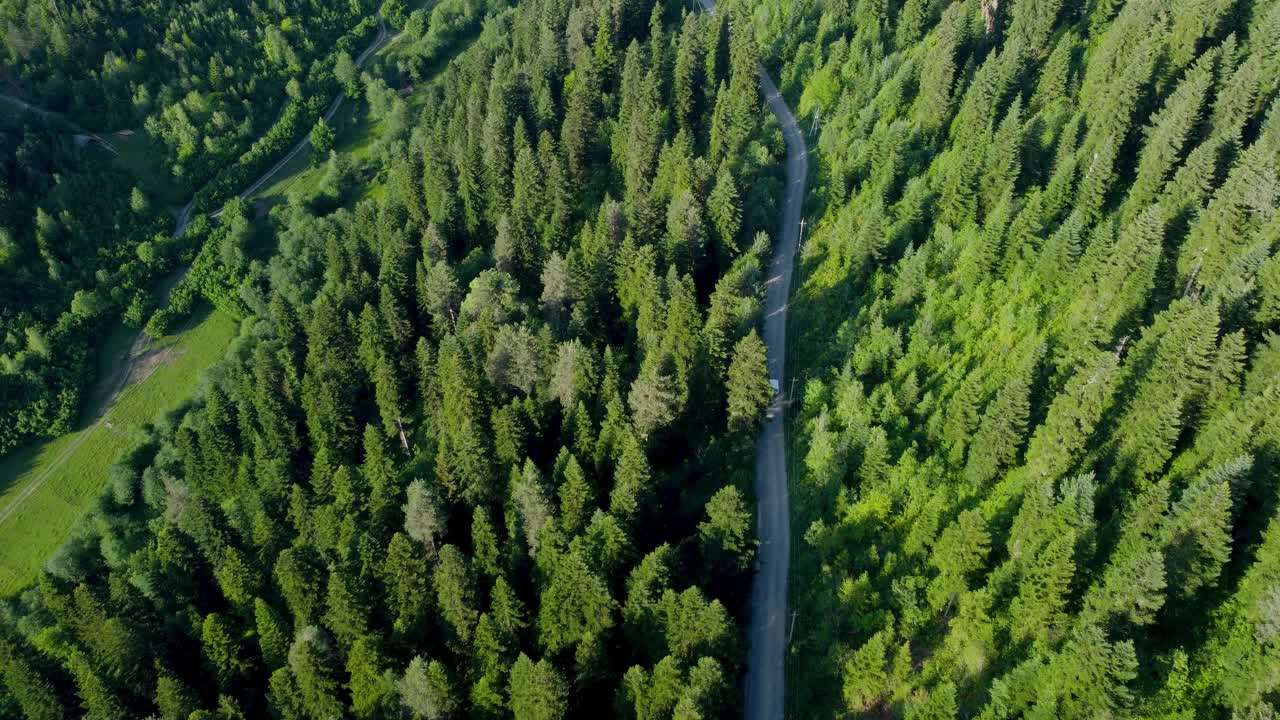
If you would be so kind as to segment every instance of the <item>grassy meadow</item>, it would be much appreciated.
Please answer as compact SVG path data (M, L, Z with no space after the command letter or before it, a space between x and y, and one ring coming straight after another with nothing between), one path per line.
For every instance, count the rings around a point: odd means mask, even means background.
M100 419L85 418L78 430L48 442L33 444L0 459L0 596L11 594L31 582L47 557L64 541L74 524L100 491L110 464L127 446L130 431L180 403L195 389L203 371L221 356L238 329L234 319L205 307L182 330L151 345L152 357L138 364L131 379ZM119 327L103 349L103 363L120 361L134 333Z

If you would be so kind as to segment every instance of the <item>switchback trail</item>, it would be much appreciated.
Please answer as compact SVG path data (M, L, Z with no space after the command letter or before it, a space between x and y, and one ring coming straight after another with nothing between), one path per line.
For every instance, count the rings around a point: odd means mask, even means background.
M790 518L786 457L784 404L778 396L757 441L755 490L757 499L759 562L751 597L744 713L746 720L782 720L785 696L784 660L787 646L788 618L787 594L790 545ZM786 146L786 193L766 286L764 334L769 375L785 388L786 317L807 174L807 147L791 111L764 66L759 65L760 87L782 129ZM707 12L714 12L714 0L700 0Z

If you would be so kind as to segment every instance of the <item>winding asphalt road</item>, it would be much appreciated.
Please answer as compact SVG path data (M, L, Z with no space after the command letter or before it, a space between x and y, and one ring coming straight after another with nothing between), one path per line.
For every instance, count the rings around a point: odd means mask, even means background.
M790 528L784 408L779 395L757 441L755 488L758 506L759 563L752 590L744 716L748 720L781 720L784 716L785 683L784 666L789 620L787 598ZM764 336L770 377L786 388L786 317L807 174L807 147L792 113L763 65L759 67L760 87L783 132L786 145L786 190L781 220L766 283ZM700 0L707 12L714 12L714 0Z

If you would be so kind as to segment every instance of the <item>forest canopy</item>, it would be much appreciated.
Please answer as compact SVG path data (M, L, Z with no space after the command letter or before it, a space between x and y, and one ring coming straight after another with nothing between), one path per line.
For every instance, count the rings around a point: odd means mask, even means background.
M221 208L255 166L307 134L316 178L267 211L237 199L170 239L155 204L95 149L72 142L67 119L35 112L0 121L0 272L0 452L77 403L58 374L84 366L92 319L132 311L146 281L179 264L192 268L147 325L160 334L205 301L241 321L239 335L194 397L139 430L102 479L103 493L32 587L0 602L0 718L506 718L708 718L740 715L748 594L756 557L752 445L772 396L759 317L783 188L784 138L758 93L758 61L771 69L809 140L809 195L789 317L787 421L792 529L786 714L793 717L1275 719L1280 677L1280 0L724 0L713 15L676 0L571 0L305 3L75 6L17 0L0 7L7 72L29 95L76 122L140 124L161 141L174 177L205 186L195 210ZM359 152L345 153L318 110L340 90L379 131ZM392 60L359 67L358 50L387 27L404 39Z
M812 140L811 238L805 244L793 300L791 362L804 389L793 408L793 524L799 545L790 585L799 620L788 667L788 707L798 715L828 717L1274 718L1280 681L1280 642L1273 631L1280 551L1277 510L1280 397L1280 182L1280 3L1269 0L1206 2L1016 0L796 2L748 1L756 37Z
M363 161L331 153L316 193L296 193L259 221L244 202L231 202L215 223L199 218L194 268L173 295L177 306L202 296L242 320L240 334L196 398L137 432L133 446L107 473L102 497L33 587L6 602L0 615L0 715L175 718L720 717L737 713L745 602L755 549L749 449L768 398L764 353L756 329L781 184L782 135L759 101L756 45L746 21L689 12L677 2L534 0L488 18L469 47L439 66L429 26L395 67L344 76L385 131Z

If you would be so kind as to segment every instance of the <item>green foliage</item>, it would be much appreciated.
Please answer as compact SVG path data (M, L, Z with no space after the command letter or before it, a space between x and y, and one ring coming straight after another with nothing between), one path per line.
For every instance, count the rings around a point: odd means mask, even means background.
M568 687L565 681L545 658L535 663L522 653L512 667L510 682L510 708L516 720L559 720L564 717L568 706Z
M312 164L318 163L318 158L326 157L333 148L335 139L333 131L321 117L316 123L308 135L308 139L312 148Z
M477 3L448 0L407 16L404 40L355 87L385 130L376 145L329 156L322 198L277 205L264 220L247 203L232 201L215 220L198 214L183 241L164 244L153 232L121 254L150 273L191 258L193 267L147 324L159 336L181 325L203 297L244 322L196 400L155 422L145 453L112 471L110 486L74 538L49 564L51 574L0 625L41 650L39 667L61 705L82 704L104 718L155 712L185 717L593 717L613 714L631 664L657 677L652 705L660 717L720 717L736 713L747 578L754 547L751 501L737 490L750 468L746 431L759 412L764 347L750 329L757 324L774 191L783 147L777 127L762 122L753 34L710 14L676 16L628 1L615 8L581 2ZM273 8L248 13L271 21L256 39L261 62L243 67L228 55L202 57L185 103L243 100L255 75L269 74L279 113L258 112L276 128L216 177L194 203L195 212L212 210L312 126L336 84L351 92L355 49ZM139 288L124 284L117 295L97 277L65 291L66 323L95 322L131 304ZM64 351L56 326L42 320L20 327L2 353L26 363ZM71 227L55 208L34 206L25 232L53 239ZM742 431L729 439L731 378L751 374ZM448 44L488 16L480 41L443 63ZM193 175L201 158L232 150L198 146L222 136L206 133L187 156ZM360 3L317 15L314 23L371 10ZM670 114L680 64L683 116ZM128 181L120 206L138 219ZM5 255L25 263L36 243Z
M112 316L123 315L128 323L141 325L143 310L130 304L174 264L185 241L158 234L168 226L163 214L145 202L126 172L110 164L108 154L92 145L79 146L72 137L79 130L57 116L21 111L0 118L0 144L4 158L1 170L7 179L0 204L0 322L5 332L0 341L0 387L0 455L32 437L54 437L69 430L81 409L81 399L95 379L91 350L106 338ZM145 253L153 262L138 260Z
M775 393L768 377L767 358L767 349L757 333L753 330L738 342L734 349L727 376L728 392L728 414L730 428L737 431L752 429L758 423L765 408L773 400Z
M1276 201L1276 2L1251 3L1243 14L1229 3L1090 2L850 3L751 2L750 22L786 97L797 98L813 171L804 242L789 308L787 368L804 388L789 431L794 528L791 592L799 617L788 664L788 714L929 717L1246 717L1274 692L1279 665L1256 613L1273 605L1248 578L1271 577L1265 533L1275 507L1275 485L1259 483L1273 465L1274 382L1249 383L1275 370L1271 362Z

